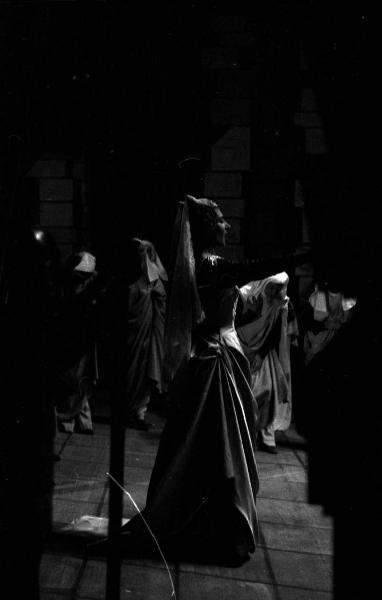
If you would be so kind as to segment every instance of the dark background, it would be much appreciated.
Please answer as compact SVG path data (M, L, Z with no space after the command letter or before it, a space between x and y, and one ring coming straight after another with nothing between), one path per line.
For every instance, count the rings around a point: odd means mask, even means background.
M369 178L370 165L365 137L373 98L367 87L364 65L369 35L369 16L364 14L364 3L356 2L340 11L318 2L294 2L287 6L278 2L242 3L162 2L155 7L98 0L91 2L60 1L42 2L0 2L1 35L0 148L1 163L0 178L4 203L16 200L21 218L28 219L28 191L23 188L23 176L42 152L86 156L90 164L92 236L97 254L115 256L130 233L153 238L166 261L176 202L184 192L203 194L203 173L209 169L209 148L219 132L210 125L208 104L212 82L200 65L201 48L212 43L208 22L213 13L255 15L261 35L256 56L257 78L253 128L263 130L266 123L277 122L280 132L278 146L271 151L288 169L303 178L317 261L330 262L335 254L368 253L371 241L378 246L375 219L378 202L372 197L365 198L365 183ZM311 86L316 90L329 152L321 161L309 162L300 151L292 116L301 86ZM277 187L280 183L274 171L268 173L263 141L251 152L257 169ZM295 235L287 211L281 211L279 229L284 249L294 245ZM296 53L302 44L309 58L310 70L302 82ZM249 206L246 248L252 254L251 213ZM179 169L178 162L191 155L200 158Z
M185 191L198 195L203 195L203 174L210 169L210 148L221 132L210 124L209 103L217 82L201 67L201 49L214 43L209 23L212 14L249 14L255 22L258 41L250 68L256 66L256 93L252 101L254 144L252 149L253 177L248 177L246 194L261 203L261 187L274 189L274 197L294 198L285 181L297 177L302 181L311 230L316 272L341 271L353 284L352 293L360 291L366 271L373 273L376 285L381 264L380 205L378 156L369 134L379 143L377 126L377 95L371 81L378 83L378 70L374 69L377 44L371 33L373 18L360 0L344 6L315 1L293 2L160 2L154 6L126 1L21 1L0 2L0 247L3 257L10 225L32 222L31 189L24 176L42 153L86 157L89 163L91 236L96 256L106 262L123 259L124 242L133 234L154 240L163 262L167 263L176 204ZM327 143L327 154L313 160L307 156L293 122L297 99L303 87L312 87L316 92ZM373 420L379 441L380 431L375 415L379 387L370 385L369 392L352 399L348 430L339 430L347 457L370 448L367 435L358 440ZM368 515L369 531L373 531L372 517L361 502L360 514L346 516L339 555L346 571L369 575L369 565L357 564L357 544L364 539L364 517ZM281 204L276 228L278 248L274 239L261 251L268 252L293 249L297 240L290 205ZM247 256L259 250L254 233L259 222L255 203L248 204L244 227L244 243ZM364 462L362 452L351 483L363 490L362 471L367 464L375 473L380 472L380 461L373 445ZM354 352L361 355L357 382L363 390L363 372L368 381L367 334L354 341ZM302 45L309 59L310 69L302 75L297 55ZM362 534L352 542L352 524L358 518ZM264 130L278 127L277 143L266 136ZM200 159L180 168L179 162L192 155ZM317 427L325 427L326 414L322 413ZM347 397L342 399L345 410L350 403ZM243 67L249 55L241 56Z

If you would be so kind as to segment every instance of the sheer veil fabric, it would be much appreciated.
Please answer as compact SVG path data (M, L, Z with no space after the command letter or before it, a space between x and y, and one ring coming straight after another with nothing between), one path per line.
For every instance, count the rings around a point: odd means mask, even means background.
M172 254L173 260L171 278L171 285L168 303L164 340L164 353L163 378L164 388L167 389L180 367L188 363L191 356L192 344L192 332L197 323L201 322L203 318L203 312L197 287L195 269L195 260L192 243L188 203L184 201L179 203L174 229L172 244Z

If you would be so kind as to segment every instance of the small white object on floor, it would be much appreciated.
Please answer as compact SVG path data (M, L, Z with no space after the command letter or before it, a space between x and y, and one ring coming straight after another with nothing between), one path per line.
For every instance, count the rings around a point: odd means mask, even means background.
M104 517L99 517L88 515L84 515L75 519L71 522L58 530L65 533L88 536L93 535L97 537L107 537L108 533L109 519ZM125 525L130 519L122 519L121 526Z

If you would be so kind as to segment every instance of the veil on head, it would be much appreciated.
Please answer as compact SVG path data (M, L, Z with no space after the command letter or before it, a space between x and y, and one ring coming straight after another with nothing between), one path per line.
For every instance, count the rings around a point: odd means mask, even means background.
M285 299L287 299L286 292L286 287L289 281L289 275L285 272L281 272L276 274L260 280L252 281L240 288L240 291L242 299L245 304L250 303L257 299L261 294L263 294L268 284L273 283L277 284L285 288Z
M185 201L179 204L174 226L171 254L171 284L168 302L164 341L163 379L165 388L171 383L179 369L190 359L192 343L192 332L195 325L202 320L203 314L196 282L194 253L191 235L188 196Z
M161 261L154 245L151 241L136 237L130 238L130 243L135 244L136 251L131 255L136 257L136 261L139 257L139 272L147 277L149 282L153 282L159 279L166 282L168 279L167 273ZM143 255L136 255L141 250Z
M140 242L142 246L145 250L144 265L145 272L149 281L152 282L160 279L163 281L167 281L168 279L167 273L161 261L154 245L151 241L147 240L141 240L138 238L133 238Z

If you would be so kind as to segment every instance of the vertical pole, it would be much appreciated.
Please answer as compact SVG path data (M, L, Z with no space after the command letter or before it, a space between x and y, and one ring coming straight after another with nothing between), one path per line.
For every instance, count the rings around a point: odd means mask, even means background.
M107 560L106 591L106 600L120 600L121 571L121 531L123 499L123 493L121 489L111 481L109 481L109 523L108 532L109 540ZM123 487L124 481L124 454L125 438L124 415L122 398L121 373L119 372L115 378L111 395L111 425L110 464L110 473Z
M124 485L124 440L125 436L124 419L123 385L121 352L122 348L120 330L121 323L117 323L119 312L113 317L114 358L114 366L112 370L113 380L111 392L110 413L110 461L109 472L120 484ZM123 492L109 479L109 523L108 532L109 540L107 560L106 587L106 600L120 600L121 574L121 545L120 541L122 520ZM114 139L114 124L113 113L115 109L113 105L115 98L115 87L116 83L111 65L115 59L114 55L117 45L113 36L115 31L115 17L119 9L112 0L108 1L104 14L104 33L106 60L108 64L108 74L105 82L109 88L107 107L109 138ZM115 172L112 165L109 165L110 189L113 201L115 196ZM117 286L117 296L120 294Z

